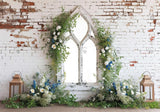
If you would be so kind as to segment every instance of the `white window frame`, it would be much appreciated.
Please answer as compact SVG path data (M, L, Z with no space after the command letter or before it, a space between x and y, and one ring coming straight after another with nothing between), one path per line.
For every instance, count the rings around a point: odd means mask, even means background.
M79 41L73 33L74 32L70 32L70 37L71 35L70 39L72 39L75 43L77 45L78 51L78 71L79 69L78 74L78 82L80 83L65 83L66 87L67 90L74 91L86 91L91 90L92 87L98 88L100 86L98 82L101 79L99 67L99 50L97 41L96 37L94 37L91 36L91 31L93 32L94 36L96 35L96 30L95 30L93 25L92 20L90 17L90 16L87 11L83 10L85 9L80 6L77 6L73 11L71 15L72 17L73 15L78 13L79 15L83 17L83 19L87 22L88 26L88 30L84 38L80 41ZM97 81L94 83L85 83L82 81L83 77L83 75L86 75L84 74L83 73L83 69L82 71L83 65L82 60L83 59L82 52L82 47L84 43L85 45L85 41L86 43L89 38L94 44L96 48L96 75ZM58 73L57 78L57 80L61 80L63 83L65 79L64 72L63 63L62 65L62 70ZM82 62L82 65L79 64L81 64Z

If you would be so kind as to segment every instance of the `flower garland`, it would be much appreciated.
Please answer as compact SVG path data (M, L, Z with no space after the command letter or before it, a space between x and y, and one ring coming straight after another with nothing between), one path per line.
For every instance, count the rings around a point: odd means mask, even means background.
M51 27L48 27L48 31L50 31L50 34L47 39L44 38L43 40L47 41L44 47L47 47L48 48L48 52L47 54L52 60L52 66L55 73L56 73L61 69L61 65L67 58L69 54L70 53L66 50L68 49L64 43L69 39L69 38L65 36L66 33L71 31L70 30L74 27L75 27L76 21L75 22L77 15L78 14L76 14L72 16L69 15L71 15L70 13L62 12L63 13L58 16L54 18L53 19L53 23Z

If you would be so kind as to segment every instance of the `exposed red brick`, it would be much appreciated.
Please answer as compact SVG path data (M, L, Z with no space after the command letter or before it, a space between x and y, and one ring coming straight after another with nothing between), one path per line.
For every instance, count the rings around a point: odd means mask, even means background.
M24 44L26 42L22 41L21 40L20 44Z
M29 39L33 37L24 36L22 35L18 35L14 34L16 35L11 34L10 36L12 36L16 38L22 38Z
M21 23L26 23L27 21L27 19L18 19L20 20L16 20Z
M153 35L150 39L150 41L153 41L155 37Z
M20 29L25 27L25 25L14 25L7 23L4 24L0 23L0 29L14 29L12 28Z
M33 44L35 44L35 41L30 42Z
M130 64L131 67L135 66L133 65L135 64Z
M130 61L130 63L138 63L138 61Z
M126 1L125 6L132 6L132 2L127 2Z
M153 32L154 29L150 29L150 30L147 31L149 32Z
M25 9L20 9L20 11L21 13L26 12L26 13L31 12L35 12L37 11L33 8L29 8Z
M154 18L153 23L156 24L156 19L155 20Z
M23 4L23 6L31 6L35 5L34 2L30 2L24 1Z
M17 44L17 47L21 47L21 44Z
M0 1L0 6L5 6L10 5L6 2Z
M38 31L44 32L49 30L43 29L39 30Z

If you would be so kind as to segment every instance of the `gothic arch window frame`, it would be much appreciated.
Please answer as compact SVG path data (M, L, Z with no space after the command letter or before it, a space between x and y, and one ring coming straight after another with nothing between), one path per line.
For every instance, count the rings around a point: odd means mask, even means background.
M79 49L78 52L78 83L65 83L66 85L66 89L69 90L90 90L92 86L97 87L99 87L98 80L102 79L101 78L99 71L98 64L99 66L99 54L98 56L99 50L96 37L93 37L91 33L93 32L94 36L96 36L96 29L95 29L91 18L88 12L81 6L77 6L71 13L72 13L71 16L77 13L87 22L88 28L87 32L83 38L83 39L79 41L76 37L73 32L69 32L70 34L70 39L72 39L75 43L76 44L78 49ZM82 60L83 57L81 52L82 52L82 51L81 47L89 40L90 40L94 43L96 50L96 83L85 83L82 81L83 77L82 68L83 67ZM65 79L64 80L64 75L56 78L59 80L60 80L64 81ZM64 69L62 66L62 70L60 74L65 74L63 73Z

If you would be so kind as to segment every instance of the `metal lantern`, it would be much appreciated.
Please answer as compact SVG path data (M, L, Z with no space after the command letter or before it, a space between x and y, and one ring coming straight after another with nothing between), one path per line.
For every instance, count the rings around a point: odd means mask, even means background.
M19 94L21 94L22 90L22 85L23 87L23 92L24 90L24 83L21 78L19 74L15 74L15 76L13 76L13 80L9 83L9 97L11 97L11 90L13 85L13 95L14 97L14 92L15 86L19 86Z
M149 98L147 98L147 95L145 98L146 102L153 102L154 100L154 84L152 80L151 82L151 79L149 75L144 75L144 76L141 82L140 83L140 92L147 92L149 96ZM146 88L150 89L148 90L148 92Z

